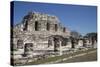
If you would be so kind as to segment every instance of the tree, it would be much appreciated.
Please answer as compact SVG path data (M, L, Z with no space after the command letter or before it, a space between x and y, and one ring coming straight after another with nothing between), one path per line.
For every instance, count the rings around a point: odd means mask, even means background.
M87 37L89 39L93 39L97 41L97 33L95 32L90 32L92 33L88 33L83 37Z
M91 45L93 46L96 40L97 43L97 33L95 32L90 32L92 33L87 33L84 37L85 39L85 37L89 39L89 40L92 44Z
M83 36L78 32L76 31L72 31L71 34L72 37L78 39Z
M79 32L75 31L72 31L71 34L71 38L70 36L72 47L73 48L75 48L75 44L78 44L79 39L83 37L82 36Z
M75 38L71 37L70 36L71 42L71 48L75 48Z

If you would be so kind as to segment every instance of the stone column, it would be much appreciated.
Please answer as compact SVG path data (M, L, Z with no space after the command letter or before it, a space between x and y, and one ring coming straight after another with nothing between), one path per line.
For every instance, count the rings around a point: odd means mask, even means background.
M97 48L97 44L96 39L94 43L94 48Z
M58 54L62 55L62 48L61 43L63 42L59 41L59 46L60 50L59 48L60 52L59 50L60 53Z
M83 42L84 41L80 40L78 42L78 48L82 47L83 46Z
M52 39L52 43L53 49L54 51L54 41Z

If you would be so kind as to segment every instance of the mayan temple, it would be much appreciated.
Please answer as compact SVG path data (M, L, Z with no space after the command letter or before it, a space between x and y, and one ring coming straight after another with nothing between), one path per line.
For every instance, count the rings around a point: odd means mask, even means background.
M97 12L97 7L91 6L94 8L92 8L89 6L79 5L67 4L47 3L35 2L15 1L17 2L12 1L10 4L11 8L10 9L10 64L13 66L35 65L46 64L50 64L69 63L78 62L93 61L97 61L97 52L98 46L97 48L98 41L97 22L96 18ZM5 42L4 40L3 44ZM90 12L93 11L92 13ZM8 41L7 43L9 44ZM30 11L31 10L33 11Z
M22 22L14 26L13 31L13 44L12 42L13 46L13 48L15 51L16 49L19 54L20 54L20 53L28 55L31 55L37 51L40 51L42 53L46 51L58 51L61 49L59 48L60 46L62 50L67 50L68 47L68 49L71 48L71 45L67 43L69 42L65 41L68 40L69 36L70 38L70 32L67 28L62 26L60 21L59 20L56 16L49 15L41 13L34 12L30 12L23 18Z
M14 25L12 29L12 35L13 33L11 40L11 61L13 61L12 65L21 65L28 64L32 62L32 64L35 64L35 62L41 59L43 59L53 57L66 55L68 53L74 53L74 52L83 50L83 51L88 49L89 48L96 48L91 45L93 45L92 42L89 41L89 39L82 38L76 39L72 38L71 31L67 28L63 26L58 18L59 17L53 16L55 15L51 15L35 12L29 12L28 14L24 16L21 22L21 23ZM96 44L96 43L97 42L93 43ZM37 64L39 64L38 61Z

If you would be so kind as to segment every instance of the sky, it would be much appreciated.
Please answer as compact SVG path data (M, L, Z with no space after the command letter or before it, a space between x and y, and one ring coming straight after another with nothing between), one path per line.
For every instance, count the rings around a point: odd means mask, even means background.
M54 15L58 17L62 25L69 29L69 30L73 31L73 30L78 32L83 35L87 34L85 33L93 32L97 32L97 7L95 6L77 5L65 4L55 4L45 3L29 2L25 2L17 1L15 2L14 3L14 17L13 15L14 19L14 25L19 24L17 23L21 23L22 20L25 15L27 15L28 12L33 11L47 14L52 15Z

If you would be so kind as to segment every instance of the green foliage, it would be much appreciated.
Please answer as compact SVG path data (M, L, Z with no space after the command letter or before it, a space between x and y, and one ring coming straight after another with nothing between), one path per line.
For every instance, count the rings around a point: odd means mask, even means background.
M84 37L84 38L93 39L97 40L97 33L95 32L90 32L92 33L87 33Z

